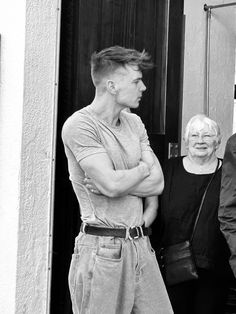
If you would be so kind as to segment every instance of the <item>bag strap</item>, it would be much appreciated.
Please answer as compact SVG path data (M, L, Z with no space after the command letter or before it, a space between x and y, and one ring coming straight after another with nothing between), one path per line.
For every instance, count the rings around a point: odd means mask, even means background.
M217 165L215 170L212 176L211 177L210 181L209 181L202 197L200 205L198 211L195 221L193 228L193 230L190 238L190 242L192 242L194 236L195 230L196 232L196 227L199 220L200 215L203 205L207 192L212 181L218 169L219 165L219 159L217 159Z

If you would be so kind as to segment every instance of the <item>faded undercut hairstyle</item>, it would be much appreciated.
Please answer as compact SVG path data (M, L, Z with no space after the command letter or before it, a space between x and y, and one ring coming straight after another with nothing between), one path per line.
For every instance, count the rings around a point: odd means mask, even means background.
M125 67L126 65L137 66L140 71L148 70L154 67L153 63L151 62L151 58L149 54L144 50L140 52L134 49L129 49L119 46L114 46L105 49L99 52L94 52L91 56L91 62L90 60L91 68L91 74L94 85L96 86L100 83L102 78L107 75L113 72L120 67Z
M189 135L191 127L194 123L195 121L199 121L203 123L208 126L210 130L212 130L215 134L217 138L216 143L219 145L221 141L221 134L220 129L217 123L216 122L205 115L203 114L198 114L194 116L188 121L188 122L185 129L184 138L185 143L188 143Z

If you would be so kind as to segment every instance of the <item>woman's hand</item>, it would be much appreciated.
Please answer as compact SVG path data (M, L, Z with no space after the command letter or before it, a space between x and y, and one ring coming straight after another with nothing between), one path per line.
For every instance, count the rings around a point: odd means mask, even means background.
M95 184L92 179L86 176L84 180L84 184L89 191L95 194L101 195L101 192L100 192Z

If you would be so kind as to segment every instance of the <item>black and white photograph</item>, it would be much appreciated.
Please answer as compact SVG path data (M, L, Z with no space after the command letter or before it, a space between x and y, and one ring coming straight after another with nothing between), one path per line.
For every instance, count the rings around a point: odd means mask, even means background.
M228 0L20 0L2 1L0 3L0 273L0 314L236 314L236 2Z

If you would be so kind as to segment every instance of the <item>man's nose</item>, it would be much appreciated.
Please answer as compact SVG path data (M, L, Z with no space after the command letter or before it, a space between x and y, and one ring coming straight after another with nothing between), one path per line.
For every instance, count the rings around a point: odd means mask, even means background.
M146 87L144 83L142 82L141 81L141 85L140 89L141 91L145 91L146 89Z

